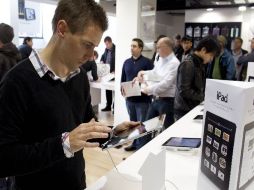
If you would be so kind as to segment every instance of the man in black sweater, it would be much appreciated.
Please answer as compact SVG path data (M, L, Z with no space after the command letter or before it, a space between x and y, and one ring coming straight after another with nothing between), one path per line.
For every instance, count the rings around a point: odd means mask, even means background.
M30 58L21 62L16 66L5 76L0 85L0 177L12 176L16 176L16 189L21 190L43 190L47 189L76 190L86 189L84 168L85 164L82 151L84 147L95 147L99 146L99 139L107 138L111 129L102 123L95 121L91 105L91 98L89 90L89 83L85 72L79 68L81 64L88 60L92 55L94 47L99 44L102 34L106 30L108 25L105 13L101 7L92 0L60 0L56 9L54 17L52 21L53 29L53 35L45 49L39 54L34 51ZM135 126L138 122L125 122L119 125L120 128L126 128Z

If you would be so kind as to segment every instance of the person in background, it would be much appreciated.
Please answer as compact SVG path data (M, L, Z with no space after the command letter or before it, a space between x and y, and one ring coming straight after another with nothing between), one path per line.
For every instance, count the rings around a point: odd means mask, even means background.
M242 81L244 81L246 78L247 70L249 61L250 62L254 62L254 38L252 38L250 48L251 48L251 52L248 54L246 54L240 57L238 60L237 64L240 68L239 75L237 79L237 80Z
M155 50L153 56L151 60L152 64L156 61L158 61L159 57L158 53L157 52L156 45L158 41L162 38L167 37L164 35L159 35L156 40L155 42L154 40L154 46Z
M131 46L131 58L130 58L126 60L125 61L123 65L121 78L121 82L126 82L131 81L137 76L138 72L142 70L147 71L145 70L150 70L154 67L150 60L142 55L142 51L144 46L144 44L142 40L138 38L134 38L132 41ZM151 97L147 95L142 93L142 95L140 96L127 97L126 100L126 104L128 113L131 121L140 121L142 122L146 120L146 117L149 106L151 102ZM141 139L134 140L134 142L129 146L124 149L127 151L131 151L136 150L140 148L147 143L149 139L147 141L147 136L143 137L139 138ZM125 92L124 92L123 88L121 88L121 92L123 96L125 96Z
M86 184L85 163L83 155L83 147L98 147L100 142L104 142L108 139L112 129L103 123L95 121L95 116L91 104L91 98L89 84L86 72L79 67L88 60L93 54L94 48L99 44L104 31L107 29L108 25L106 14L100 5L93 0L59 0L52 22L53 35L44 49L40 53L33 51L29 58L24 60L14 67L4 78L0 84L0 177L15 176L17 190L44 190L48 189L61 190L82 190L86 188ZM116 134L122 130L140 125L140 122L124 122L113 129Z
M21 57L19 52L17 48L12 42L12 41L14 37L14 32L12 27L11 26L4 23L1 23L0 26L0 81L6 73L14 66L16 65L19 60L20 62Z
M138 80L140 82L145 84L145 86L142 90L143 93L149 95L154 95L154 100L151 104L148 111L147 116L147 120L163 114L167 114L166 115L164 123L164 128L168 127L174 123L174 102L176 83L177 70L180 63L174 54L173 50L174 44L173 40L167 37L164 37L159 40L157 44L157 51L160 57L158 61L154 66L153 70L147 71L140 71L134 81ZM146 76L148 78L147 82L145 80ZM155 80L154 82L148 82Z
M21 52L22 60L23 60L29 57L32 51L33 41L34 40L30 37L25 37L23 41L23 44L18 47L20 54Z
M82 68L86 70L86 72L92 71L91 72L91 76L92 74L93 81L97 81L98 80L97 69L97 65L95 61L98 57L98 55L97 51L94 51L93 55L91 57L86 63L81 66Z
M178 61L182 62L186 59L191 52L192 50L192 39L188 36L184 36L181 41L181 45L183 49L183 54L182 52L181 59Z
M216 55L219 51L219 45L216 39L210 37L206 37L200 41L193 53L190 54L180 65L177 72L176 91L175 96L174 109L175 119L178 120L188 112L201 103L204 99L205 82L206 78L205 73L205 65L212 61Z
M174 47L173 51L175 55L178 59L179 60L181 60L181 57L183 53L183 49L181 45L181 36L180 34L176 34L174 37Z
M108 36L104 38L104 42L106 47L104 52L101 58L101 62L105 64L109 64L110 66L110 73L114 73L115 71L115 46L112 41L111 37ZM106 90L106 107L101 110L102 111L111 111L111 108L113 100L113 95L112 91L108 90Z
M11 26L1 22L0 27L0 80L2 80L3 76L14 66L16 65L19 60L20 62L21 56L17 48L12 42L12 41L14 37L14 32L12 27ZM13 177L3 177L5 178L0 178L0 189L7 190L14 190L15 182L15 178Z
M236 72L235 77L237 79L239 78L240 70L241 70L241 66L237 65L238 59L242 56L248 53L248 51L243 49L242 48L243 41L242 38L238 37L236 37L233 41L232 45L232 49L231 53L233 57L235 65Z
M234 80L235 78L235 65L234 60L230 52L226 49L226 45L227 41L225 37L221 35L217 37L220 47L220 52L219 56L216 56L212 62L208 65L207 72L207 78L217 79L226 80Z

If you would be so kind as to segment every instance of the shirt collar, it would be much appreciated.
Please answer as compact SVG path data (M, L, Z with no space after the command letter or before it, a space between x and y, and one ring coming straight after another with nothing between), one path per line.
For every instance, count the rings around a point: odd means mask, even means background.
M34 50L33 50L29 58L33 66L37 73L41 78L45 75L47 74L54 80L62 80L60 81L65 82L69 80L73 77L80 73L80 68L78 68L74 71L70 73L67 77L60 77L55 74L54 71L53 71L44 63L43 62L39 56L38 52Z
M160 58L162 61L163 62L167 62L171 59L173 58L174 54L173 52L171 53L166 57L164 58L160 57Z

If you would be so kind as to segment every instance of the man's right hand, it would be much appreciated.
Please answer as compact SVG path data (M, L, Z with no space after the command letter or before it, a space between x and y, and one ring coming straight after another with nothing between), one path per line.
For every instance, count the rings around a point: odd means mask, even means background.
M85 147L98 147L99 145L99 143L95 142L97 143L86 142L90 139L101 138L107 138L109 133L111 132L111 128L107 127L108 126L99 122L95 122L95 120L93 119L88 123L83 123L69 133L69 140L71 151L74 153L84 148Z
M137 81L141 83L145 82L144 81L144 71L139 71L137 76L138 77L134 78L136 82ZM134 81L133 79L133 83Z

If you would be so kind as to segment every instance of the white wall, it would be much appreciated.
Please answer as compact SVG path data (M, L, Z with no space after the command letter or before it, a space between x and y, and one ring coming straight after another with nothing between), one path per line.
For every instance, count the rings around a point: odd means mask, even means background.
M156 36L158 36L162 34L168 36L168 37L172 37L177 33L181 34L179 35L184 35L184 30L185 24L184 26L185 18L184 14L182 15L175 15L165 14L169 11L157 11L156 14Z
M40 14L42 15L42 19L43 27L42 26L43 34L43 38L34 38L33 40L33 44L34 42L33 48L37 49L41 49L44 48L50 39L52 35L52 26L51 22L54 14L55 8L56 10L56 5L52 4L48 4L35 2L26 1L26 3L30 3L32 4L36 3L40 4ZM19 38L19 44L20 46L23 42L23 38Z
M241 35L243 39L243 48L249 50L250 50L250 44L249 40L253 37L254 37L254 11L250 9L249 9L245 12L241 12L236 8L225 8L221 9L216 9L212 12L208 12L204 9L192 10L186 10L185 15L185 22L214 22L242 22Z
M116 33L116 55L115 78L115 115L114 119L115 119L114 123L117 124L130 119L129 118L126 108L125 101L120 92L120 82L122 67L124 61L131 56L130 51L130 44L132 39L139 36L139 27L140 7L140 0L117 0L116 17L116 26L117 24Z

